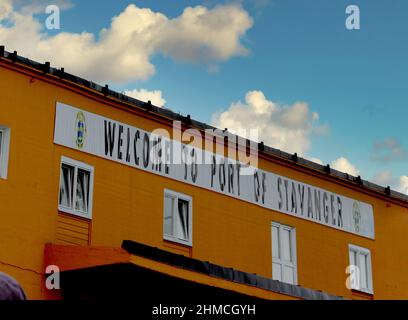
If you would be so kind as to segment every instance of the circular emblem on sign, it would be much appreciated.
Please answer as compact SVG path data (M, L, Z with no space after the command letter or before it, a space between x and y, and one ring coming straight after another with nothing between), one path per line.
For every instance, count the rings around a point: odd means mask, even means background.
M86 122L84 114L81 111L77 113L77 114L75 126L76 136L76 144L79 149L83 148L86 136L86 130L87 130L86 126Z
M359 203L355 201L353 204L353 220L354 228L356 232L360 232L361 222L361 213Z

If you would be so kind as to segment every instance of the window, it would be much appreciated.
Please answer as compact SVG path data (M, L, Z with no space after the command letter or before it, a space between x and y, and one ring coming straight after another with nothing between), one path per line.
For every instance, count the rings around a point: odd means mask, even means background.
M372 277L371 256L370 250L350 244L349 247L349 261L351 269L350 272L350 284L352 289L360 291L371 294L373 293Z
M92 218L92 207L93 175L94 169L90 166L80 162L64 157L62 157L60 175L59 200L59 210L71 214L90 219Z
M165 190L164 195L164 224L163 222L164 239L170 241L176 242L191 246L192 244L192 198L189 196L168 190Z
M296 232L295 228L279 224L280 223L272 222L272 267L273 279L290 284L297 284L297 270L296 247Z
M0 178L3 179L7 179L8 167L9 152L10 136L10 129L6 127L0 126Z

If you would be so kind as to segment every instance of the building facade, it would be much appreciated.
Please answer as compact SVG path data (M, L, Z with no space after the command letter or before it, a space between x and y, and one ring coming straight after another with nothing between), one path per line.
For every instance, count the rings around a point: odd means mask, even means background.
M230 154L224 138L192 139L210 127L202 123L127 97L45 64L40 64L7 52L2 48L0 52L0 195L0 271L10 274L20 282L30 299L64 298L64 282L60 290L47 290L45 269L52 264L67 274L86 269L128 264L176 279L229 291L261 299L345 298L350 299L408 299L408 249L404 242L408 227L408 197L393 191L319 165L260 144L238 143L238 151ZM258 160L258 167L246 174L238 159L252 153ZM154 154L171 160L165 163L154 162ZM176 162L171 155L174 149L179 150L181 162ZM159 250L161 259L153 259L149 250ZM207 273L196 267L199 262L210 262L203 265ZM191 144L180 140L183 136L194 140ZM210 160L203 164L196 160L205 156ZM169 261L180 255L188 260Z

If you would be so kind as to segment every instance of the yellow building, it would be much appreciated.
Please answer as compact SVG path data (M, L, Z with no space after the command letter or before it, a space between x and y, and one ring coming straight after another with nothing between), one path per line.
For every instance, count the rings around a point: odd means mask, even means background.
M162 296L170 295L165 288L177 286L188 297L190 292L250 299L408 299L408 249L405 238L408 227L408 197L391 190L269 147L252 143L241 139L235 154L225 144L227 140L218 133L203 139L193 139L212 128L197 121L128 97L57 69L25 59L0 47L0 260L0 271L10 274L20 282L30 299L67 298L97 298L105 294L99 279L128 294L137 283L145 285L165 283ZM60 291L46 288L48 266L56 266L61 272ZM258 162L258 169L241 167L240 159L250 153ZM164 163L155 162L155 155L171 161ZM112 281L126 274L126 281ZM180 163L171 154L180 154ZM197 161L206 155L206 163ZM180 131L174 130L175 124L180 126Z

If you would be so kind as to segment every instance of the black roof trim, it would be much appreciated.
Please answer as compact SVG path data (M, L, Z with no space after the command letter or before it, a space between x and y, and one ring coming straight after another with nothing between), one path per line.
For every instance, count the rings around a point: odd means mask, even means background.
M90 89L124 102L146 110L147 112L151 112L171 119L181 121L188 125L202 130L209 129L217 129L205 123L192 119L189 115L186 117L171 110L166 108L161 108L134 98L128 96L110 89L107 85L103 86L74 75L65 72L64 68L59 69L51 67L48 61L43 64L18 55L16 51L12 53L5 51L5 46L0 46L0 58L5 58L9 60L13 63L17 62L31 68L38 70L39 72L49 74L78 85L84 86ZM265 145L261 151L265 154L281 158L290 162L294 162L310 169L316 170L349 182L361 188L365 188L392 198L408 202L408 195L392 190L388 191L388 187L383 187L365 180L359 180L358 178L342 172L332 169L328 173L327 167L306 159L298 157L294 157L294 155Z
M257 275L244 272L203 261L176 254L160 249L136 242L129 240L124 240L122 244L122 248L132 254L159 262L182 268L187 270L196 272L234 282L247 285L274 292L307 300L342 300L344 297L335 296L327 293L306 288L299 286L284 283Z

